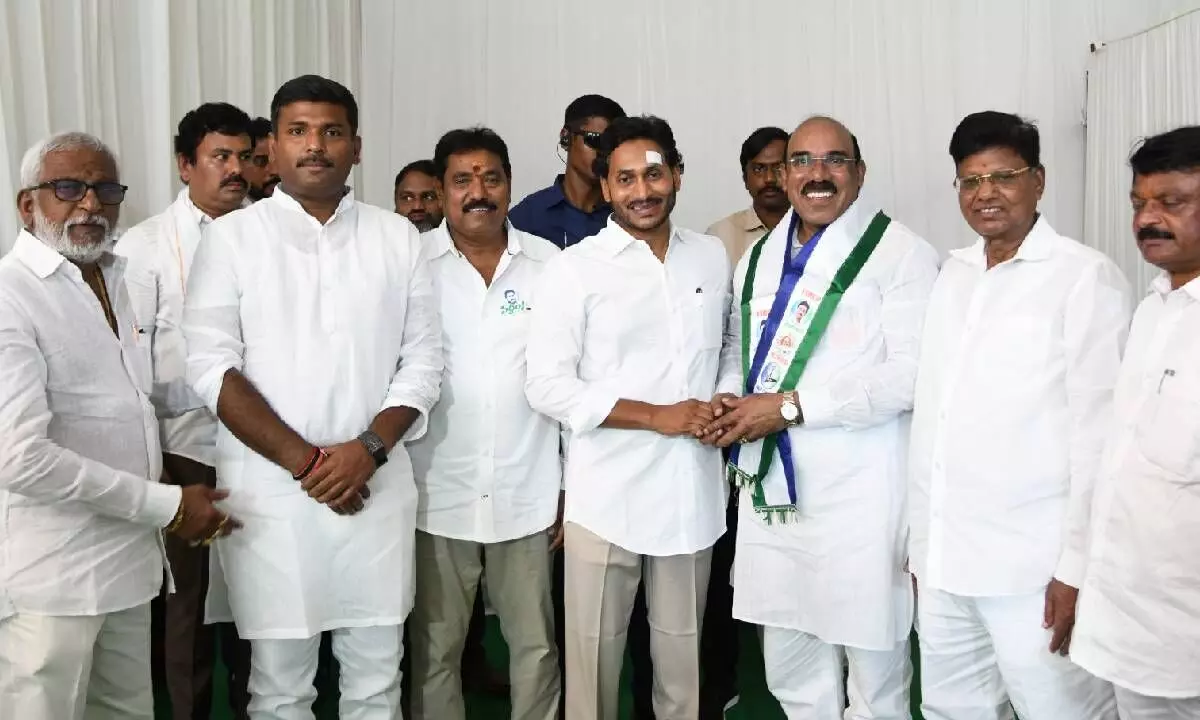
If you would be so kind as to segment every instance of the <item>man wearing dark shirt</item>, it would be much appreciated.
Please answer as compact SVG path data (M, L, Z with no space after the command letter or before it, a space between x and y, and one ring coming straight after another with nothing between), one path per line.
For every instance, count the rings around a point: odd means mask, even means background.
M568 105L559 138L559 149L566 151L565 170L550 186L531 194L510 210L509 220L517 229L540 236L560 247L570 246L602 229L606 223L611 210L601 195L600 184L591 168L596 155L593 145L612 119L626 116L620 105L605 96L590 94L579 97Z

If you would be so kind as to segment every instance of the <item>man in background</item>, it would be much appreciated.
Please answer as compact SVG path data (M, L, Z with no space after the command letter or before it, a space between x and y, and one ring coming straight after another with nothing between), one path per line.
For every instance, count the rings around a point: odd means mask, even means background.
M270 162L269 147L269 138L271 131L270 121L264 117L259 117L250 122L250 136L253 148L250 160L243 172L249 185L248 198L252 201L257 201L270 196L279 180L279 176L275 172Z
M781 185L783 179L784 157L789 136L783 129L776 127L763 127L754 131L743 143L739 158L744 185L752 200L751 207L734 213L716 222L707 229L706 233L720 238L729 255L731 267L735 267L747 249L778 224L790 208L787 196Z
M439 226L443 219L443 213L440 195L440 183L436 176L436 170L431 160L418 160L410 163L400 170L395 179L394 190L394 202L395 212L406 217L422 232L427 232Z

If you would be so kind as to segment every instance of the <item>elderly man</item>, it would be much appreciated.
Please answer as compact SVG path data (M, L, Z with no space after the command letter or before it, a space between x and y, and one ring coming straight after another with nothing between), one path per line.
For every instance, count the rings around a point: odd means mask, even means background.
M1114 396L1115 420L1110 433L1096 491L1071 658L1082 667L1113 684L1121 720L1182 720L1200 717L1200 511L1200 331L1200 126L1189 126L1146 139L1131 157L1133 231L1143 259L1163 270L1136 311Z
M971 246L951 252L934 287L924 325L910 449L910 558L918 584L923 713L928 720L1012 718L1009 702L1023 720L1102 720L1113 716L1112 690L1065 658L1082 574L1087 518L1097 465L1111 414L1111 400L1129 319L1129 288L1121 272L1104 254L1058 234L1037 210L1045 182L1037 127L1015 115L990 111L968 115L957 127L950 142L961 214L980 238Z
M442 368L441 343L427 265L420 257L418 233L407 219L356 201L345 183L360 154L357 103L346 87L320 76L301 76L282 85L272 100L272 154L282 181L270 198L218 219L207 227L189 279L184 321L190 383L223 424L217 438L218 486L232 489L231 508L250 518L245 531L216 546L238 631L252 642L249 715L254 719L311 720L321 631L332 630L332 649L341 667L340 715L361 720L391 720L400 710L401 627L412 605L413 544L416 497L409 460L402 444L424 434L427 414L437 398Z
M162 461L151 391L149 330L134 317L124 282L125 262L110 252L126 187L120 184L115 156L97 138L81 133L63 133L38 143L24 155L17 205L24 226L11 253L0 261L0 505L4 517L0 540L0 714L15 720L152 719L149 603L162 586L164 559L160 533L163 529L185 541L209 543L238 524L211 504L223 495L201 484L183 488L158 483Z
M187 386L185 375L186 353L181 327L188 274L204 228L215 219L243 206L250 184L246 174L252 161L251 120L243 111L226 103L207 103L183 115L174 141L178 171L184 187L167 210L125 232L116 250L128 258L126 278L138 326L146 329L151 355L155 405L163 408L169 398L178 397L192 409L179 417L159 412L165 481L183 486L201 483L215 488L217 420ZM193 547L168 535L165 545L177 586L176 593L165 598L163 655L173 717L177 720L208 718L211 714L212 678L217 633L204 623L209 574L209 547ZM236 716L245 717L249 647L239 639L231 623L222 623L222 650L232 678L229 696Z
M394 187L394 202L395 212L406 217L422 232L427 232L439 226L443 219L443 212L440 183L432 160L416 160L403 167L396 176Z
M734 275L730 341L742 359L744 397L723 396L714 402L715 423L705 431L705 440L732 447L729 465L743 488L734 573L734 616L763 627L763 649L768 686L790 718L820 720L840 719L845 708L841 657L849 664L849 717L908 718L911 671L908 642L913 608L911 580L903 564L905 531L903 461L917 365L917 350L926 303L937 271L937 255L929 244L858 196L867 172L857 139L837 120L816 116L798 126L787 144L785 186L793 208L770 235L747 251Z
M721 239L729 255L731 266L735 267L747 249L775 227L789 210L788 196L780 184L783 179L784 157L789 136L783 129L776 127L763 127L754 131L742 144L739 162L744 185L752 200L751 207L736 212L714 223L706 232Z

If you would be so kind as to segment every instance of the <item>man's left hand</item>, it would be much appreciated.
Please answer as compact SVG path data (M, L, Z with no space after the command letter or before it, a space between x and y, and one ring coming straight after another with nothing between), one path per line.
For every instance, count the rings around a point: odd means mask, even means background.
M549 530L549 534L551 538L550 552L554 552L563 547L564 537L564 527L563 520L565 500L565 493L560 491L558 510L556 520Z
M1064 656L1068 655L1072 630L1075 620L1075 613L1078 589L1052 578L1046 590L1043 627L1047 629L1053 629L1049 650Z
M303 481L302 487L312 498L341 514L353 514L361 510L370 493L366 485L376 469L376 463L364 444L356 439L323 449L326 455L310 477Z
M741 398L721 398L726 410L703 430L701 438L702 443L724 447L728 447L737 442L745 443L752 442L787 428L788 424L781 414L781 407L786 396L781 393L751 394Z

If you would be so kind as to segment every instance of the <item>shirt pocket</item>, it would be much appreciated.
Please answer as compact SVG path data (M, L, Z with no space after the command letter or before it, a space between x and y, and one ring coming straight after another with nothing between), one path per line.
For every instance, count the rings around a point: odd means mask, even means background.
M1158 391L1151 394L1144 407L1143 419L1138 422L1135 432L1136 443L1141 454L1149 462L1175 476L1174 480L1187 485L1200 483L1200 473L1196 468L1200 453L1200 382L1195 378L1172 377L1165 377Z
M687 312L689 333L698 340L698 347L706 350L719 349L722 344L727 313L728 294L722 293L708 293L698 292L685 299L684 306Z

